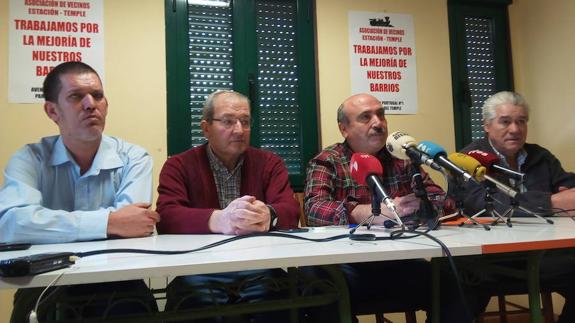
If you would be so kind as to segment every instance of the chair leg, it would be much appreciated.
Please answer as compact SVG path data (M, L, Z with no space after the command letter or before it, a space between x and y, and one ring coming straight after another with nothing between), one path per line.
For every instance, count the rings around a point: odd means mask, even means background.
M376 323L385 323L386 321L384 317L384 314L382 313L376 313L375 315L376 321Z
M417 323L415 311L406 311L405 313L406 323Z
M499 313L500 321L502 323L507 323L506 303L504 295L499 295L497 296L498 300Z
M552 293L550 292L542 292L541 295L544 320L545 323L553 323L554 321L554 314L553 310Z

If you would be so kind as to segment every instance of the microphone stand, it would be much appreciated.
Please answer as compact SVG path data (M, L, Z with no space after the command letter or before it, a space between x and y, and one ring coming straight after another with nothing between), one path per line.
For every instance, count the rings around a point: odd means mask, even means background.
M519 191L516 186L512 189L510 189L503 184L499 182L495 179L486 175L484 177L501 191L505 193L510 199L510 206L501 216L501 218L506 218L505 220L501 219L501 220L506 222L509 227L511 227L511 218L517 210L524 212L528 215L533 216L549 224L555 223L552 220L544 218L538 214L520 205L516 198ZM497 223L500 219L497 219L496 222Z
M515 211L519 210L524 212L529 215L531 215L549 224L553 224L554 222L552 220L543 218L543 217L536 213L524 207L520 206L518 201L513 197L510 197L510 206L507 210L507 211L501 216L506 218L506 222L509 227L511 227L511 217L514 215ZM496 222L500 220L498 218L498 220Z
M355 227L350 230L349 234L354 234L357 229L367 223L367 229L369 230L374 219L381 214L381 206L382 198L375 190L371 190L371 211L372 211L371 215L363 220ZM405 226L401 220L398 214L392 210L390 210L394 213L397 223L402 227L400 228L405 229Z
M381 213L381 205L380 207L381 200L378 195L375 191L371 191L371 211L372 211L371 215L363 220L355 227L350 230L350 234L354 234L357 228L358 228L367 223L367 229L369 230L373 221L375 217L380 215Z
M420 199L420 207L416 213L417 217L421 223L426 224L431 231L437 229L440 223L437 219L437 212L432 204L429 199L423 182L421 173L420 162L412 163L413 171L413 179L415 184L413 189L415 196Z
M467 220L458 225L463 226L468 221L472 222L472 224L477 225L482 225L486 231L490 231L491 228L489 226L480 223L472 217L468 215L463 212L464 203L462 193L464 193L464 188L460 178L458 177L454 177L455 188L455 192L453 194L455 200L457 211L457 217L465 217Z
M495 184L494 184L489 181L484 181L485 186L485 190L484 201L485 205L484 209L478 212L471 217L475 218L484 214L490 215L494 220L490 225L496 225L500 221L504 222L510 227L512 226L510 221L506 221L504 217L494 208L494 200L492 196L495 192L495 188L496 188Z

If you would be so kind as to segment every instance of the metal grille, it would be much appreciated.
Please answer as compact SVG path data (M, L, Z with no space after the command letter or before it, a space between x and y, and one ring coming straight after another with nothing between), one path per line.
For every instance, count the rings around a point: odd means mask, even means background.
M188 8L189 29L190 89L191 135L191 143L194 147L205 142L200 126L202 111L202 105L208 95L217 89L233 89L232 72L232 11L228 1L212 1L212 5L205 5L195 4L190 0Z
M484 101L496 90L494 47L494 41L492 35L493 21L488 18L465 17L465 30L466 62L469 88L471 96L472 107L470 107L471 129L472 140L483 138L484 134L481 108Z
M259 118L261 141L261 147L274 152L282 157L290 174L302 174L300 137L301 132L299 118L300 114L297 97L298 93L297 61L296 52L296 5L294 1L261 1L256 2L256 30L258 57L257 84L257 90L259 98Z

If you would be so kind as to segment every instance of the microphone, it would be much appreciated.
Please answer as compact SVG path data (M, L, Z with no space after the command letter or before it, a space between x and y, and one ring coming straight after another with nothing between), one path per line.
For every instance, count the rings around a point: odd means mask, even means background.
M486 168L478 161L472 157L462 153L455 152L449 155L448 159L458 166L460 167L473 176L474 179L481 182L484 178L486 172Z
M512 198L516 198L514 197L519 193L512 188L500 182L494 178L486 174L486 168L482 166L480 162L474 158L468 155L460 153L454 153L449 156L449 158L452 162L461 167L470 173L475 173L475 179L479 181L487 180L492 183L502 192Z
M415 163L420 164L424 164L430 167L435 170L440 171L442 170L441 166L434 162L432 158L417 149L417 144L414 138L403 132L397 131L389 135L386 141L386 147L389 152L395 157L399 159L411 159Z
M462 176L465 182L470 180L476 182L470 174L456 165L447 158L447 154L443 148L436 144L429 141L421 141L417 147L420 151L428 155L438 164L442 167L448 170L452 173L456 175Z
M351 158L350 165L350 175L359 185L367 185L371 193L376 195L378 199L384 203L388 209L392 212L396 219L398 224L402 224L395 205L389 195L385 191L379 177L383 175L383 168L378 159L371 155L363 153L354 153Z
M474 158L484 166L490 170L496 171L514 179L521 181L523 181L525 174L520 172L515 171L508 168L503 167L497 164L499 162L499 158L495 154L479 150L473 150L466 153Z
M501 192L511 198L511 207L503 216L498 215L501 219L508 214L506 224L511 227L510 219L517 207L520 210L536 217L550 224L554 224L552 220L542 218L540 215L524 207L519 204L519 199L524 201L529 199L529 192L521 193L490 176L484 173L486 169L483 165L492 165L499 160L495 155L481 151L476 150L469 153L467 155L458 153L450 155L449 157L454 163L470 172L472 172L477 175L477 180L485 179L497 188ZM471 155L480 157L480 160L476 159ZM518 174L523 174L510 170L508 170Z

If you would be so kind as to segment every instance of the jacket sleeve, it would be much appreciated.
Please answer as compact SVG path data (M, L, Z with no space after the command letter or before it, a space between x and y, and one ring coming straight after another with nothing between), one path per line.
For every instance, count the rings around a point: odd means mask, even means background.
M283 162L279 157L273 156L267 164L268 172L269 176L268 180L268 184L265 190L265 202L274 209L278 217L278 221L276 227L278 229L288 229L297 227L299 219L299 203L295 200L293 192L289 183L288 171Z
M551 181L552 189L552 193L556 193L559 191L559 187L564 187L571 188L575 187L575 173L567 172L564 170L559 160L553 155L549 153L550 157L548 158L550 165Z
M201 182L194 183L189 172L185 169L191 165L184 165L181 160L176 157L172 157L166 161L160 173L158 190L157 211L160 216L160 221L157 226L158 232L166 234L195 233L210 233L208 223L210 217L215 208L199 208L193 207L193 201L189 201L194 192L188 192L194 189L193 184L196 188L201 186Z
M357 201L337 200L335 189L336 187L335 182L337 175L336 164L329 158L320 158L316 157L310 161L307 172L305 190L305 198L304 209L307 216L308 225L313 226L317 226L347 224L348 219L348 215L358 203Z

